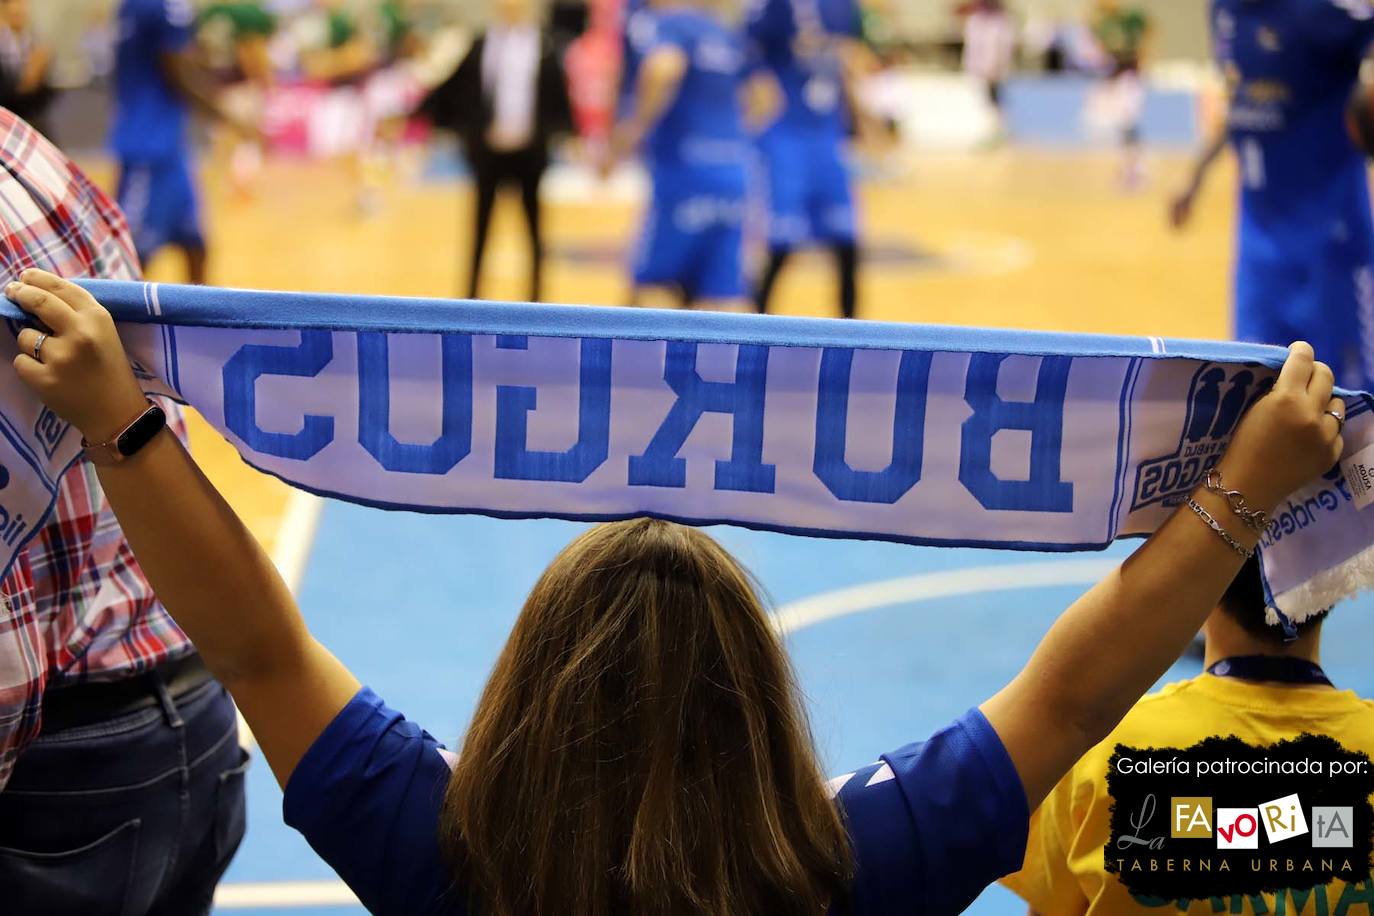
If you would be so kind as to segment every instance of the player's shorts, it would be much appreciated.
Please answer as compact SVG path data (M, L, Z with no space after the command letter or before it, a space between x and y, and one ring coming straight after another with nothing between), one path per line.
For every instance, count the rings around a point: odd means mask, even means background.
M743 262L745 202L742 168L739 182L693 182L687 175L655 176L652 198L634 258L633 276L636 287L663 286L679 288L688 301L738 299L747 295Z
M844 161L842 139L822 134L805 136L774 129L759 140L759 148L767 176L767 238L772 248L793 248L813 243L852 243L856 236L856 216L849 169Z
M145 265L163 246L172 245L194 250L205 248L197 196L191 175L192 164L187 157L174 157L164 160L149 161L129 160L121 163L116 199L127 218L137 253Z
M1237 263L1235 285L1237 338L1243 341L1285 346L1298 339L1311 342L1318 358L1332 366L1338 385L1352 389L1370 391L1374 385L1374 245L1369 256L1363 260L1344 258L1241 258Z

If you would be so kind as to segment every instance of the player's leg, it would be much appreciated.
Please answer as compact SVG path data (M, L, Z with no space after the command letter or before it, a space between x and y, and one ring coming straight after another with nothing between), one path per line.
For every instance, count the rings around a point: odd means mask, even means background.
M634 306L663 308L680 307L683 303L683 278L687 275L692 246L692 237L674 222L681 196L676 179L656 181L632 258L632 288L630 302Z
M518 177L525 219L528 232L531 263L530 268L530 301L537 302L542 301L543 285L543 265L545 254L542 230L540 194L540 186L547 167L547 157L543 150L533 148L519 155Z
M1142 129L1145 101L1145 87L1138 69L1131 67L1124 69L1115 79L1117 97L1121 106L1123 159L1121 181L1125 190L1136 190L1145 182L1145 176L1143 158Z
M857 224L851 178L838 140L811 161L812 187L807 203L812 236L821 240L832 253L837 271L837 288L840 314L847 319L857 315L859 252L857 242Z
M1358 266L1351 273L1356 305L1358 342L1358 365L1350 375L1357 384L1346 384L1349 387L1368 392L1374 392L1374 255Z
M474 182L474 204L467 298L478 299L481 271L496 197L500 180L494 155L477 151L470 156Z
M794 250L806 240L809 230L805 204L806 188L805 147L791 141L775 127L759 144L759 156L765 175L762 184L767 196L767 235L768 251L766 264L755 285L754 293L755 309L761 313L768 313L777 280L789 261Z
M839 283L839 293L841 313L844 318L853 318L857 316L859 254L857 245L852 239L846 242L837 242L832 245L832 250L835 257Z
M1285 346L1295 340L1304 339L1314 330L1309 322L1293 319L1310 310L1309 304L1314 297L1306 265L1271 257L1246 257L1243 253L1235 266L1235 336L1239 341Z
M154 209L154 204L161 202L155 190L158 169L153 163L127 161L120 163L116 194L116 199L128 222L131 234L139 260L145 269L153 257L167 242L167 233Z
M182 158L177 160L167 167L165 179L165 190L167 205L173 214L168 218L172 226L171 241L181 249L185 259L188 282L194 285L204 285L208 280L208 255L204 232L201 222L198 196L192 173L194 165L190 160Z
M745 280L743 259L744 251L744 200L720 199L715 208L718 218L695 238L693 256L691 260L693 280L689 287L692 307L718 311L747 312L753 310Z
M1372 391L1374 383L1374 249L1360 258L1347 251L1338 253L1317 269L1319 290L1313 299L1320 311L1312 336L1306 338L1315 346L1322 345L1330 356L1328 360L1335 372L1337 384L1353 390Z
M792 251L789 247L770 245L765 266L759 277L754 293L754 302L756 311L764 314L768 313L769 305L777 279L790 258Z

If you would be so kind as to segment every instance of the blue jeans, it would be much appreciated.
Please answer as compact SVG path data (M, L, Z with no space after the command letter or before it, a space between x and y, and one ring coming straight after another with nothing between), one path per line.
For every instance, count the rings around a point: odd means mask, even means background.
M238 745L235 713L226 691L212 680L174 701L162 683L156 684L159 705L98 724L42 734L22 752L8 784L0 793L0 912L49 916L162 916L209 912L215 886L238 848L245 829L244 776L249 757Z

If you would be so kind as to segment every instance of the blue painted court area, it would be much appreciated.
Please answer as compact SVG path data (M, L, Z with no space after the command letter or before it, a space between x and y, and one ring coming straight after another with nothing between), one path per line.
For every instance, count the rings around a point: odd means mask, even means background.
M722 528L713 532L750 567L793 627L786 637L810 705L813 727L827 770L838 774L873 761L878 754L927 735L994 692L1017 672L1056 616L1098 576L1106 556L1087 554L1051 555L911 547L880 543L819 540ZM513 521L389 513L330 502L325 509L299 598L316 635L389 703L449 743L460 734L525 595L544 566L583 526L554 521ZM260 902L251 909L221 907L217 912L358 914L362 908L337 905L333 873L281 819L280 793L261 759L250 771L249 834L225 880L236 894L253 890ZM1344 605L1327 625L1326 666L1336 685L1374 696L1374 669L1364 658L1374 632L1369 597ZM994 887L967 912L984 915L1025 912L1016 898ZM1180 662L1168 679L1196 674L1197 663ZM322 882L277 891L275 882ZM1106 557L1123 557L1132 546L1120 543Z

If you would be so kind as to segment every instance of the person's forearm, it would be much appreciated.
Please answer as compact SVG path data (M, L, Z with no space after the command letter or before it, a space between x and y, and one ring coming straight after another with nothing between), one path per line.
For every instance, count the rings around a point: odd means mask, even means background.
M1212 167L1226 146L1227 142L1227 134L1224 126L1215 131L1208 143L1200 153L1194 163L1189 185L1190 192L1196 194L1203 185Z
M677 94L686 65L685 57L679 51L660 51L650 55L643 63L636 87L634 111L618 133L619 148L614 151L620 156L628 155L664 114Z
M1169 668L1204 622L1241 567L1244 558L1187 506L1178 509L1133 556L1076 602L1056 622L1019 676L981 707L1008 746L1019 749L1018 768L1032 809L1063 773L1082 754L1107 735L1143 693ZM1193 497L1241 545L1250 550L1259 537L1234 515L1223 498L1201 490ZM1051 714L1058 733L1053 737L1034 733L1045 726L1046 717L1025 715L1029 707ZM1222 471L1227 484L1255 496L1239 475ZM1277 497L1266 494L1258 504L1267 509Z
M285 786L301 757L360 687L356 677L310 635L291 594L267 554L196 465L177 438L165 430L128 461L100 470L100 481L130 545L162 604L189 636L212 673L228 689L241 710L280 785Z
M165 430L130 460L98 470L102 486L141 565L158 596L199 649L208 666L226 684L257 677L299 655L302 645L310 638L290 592L261 546L206 478L175 436Z
M49 50L46 46L40 45L34 48L25 64L24 70L18 86L19 93L25 95L35 92L41 88L44 84L51 61L51 55Z
M1241 567L1243 559L1189 507L1181 507L1145 545L1068 610L1052 628L1023 674L1058 686L1046 692L1047 701L1083 730L1088 747L1104 737L1141 695L1176 661L1213 609ZM1241 545L1252 549L1258 534L1238 523L1223 500L1205 492L1194 497Z
M230 119L220 105L212 85L201 69L188 54L183 52L164 56L163 64L164 74L181 96L203 115L218 120L226 121Z

